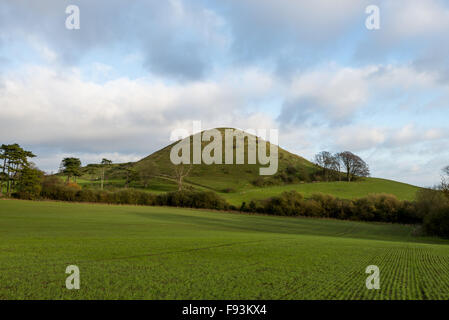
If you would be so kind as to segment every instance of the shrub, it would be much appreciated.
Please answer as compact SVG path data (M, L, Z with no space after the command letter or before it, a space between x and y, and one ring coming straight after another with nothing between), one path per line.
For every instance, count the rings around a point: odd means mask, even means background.
M426 233L430 235L438 236L446 238L449 238L449 206L444 207L436 208L429 213L425 216L423 224L423 228Z
M223 210L230 208L227 202L217 194L211 191L196 191L184 190L182 191L172 192L165 194L158 195L155 200L153 204L162 205L182 207L205 208Z
M374 194L354 200L342 199L335 198L334 196L320 193L314 194L308 199L304 199L303 195L295 191L281 193L281 195L260 201L251 201L249 206L242 207L241 211L261 212L274 215L293 216L305 216L370 221L409 223L418 223L422 222L422 218L417 212L415 203L411 202L398 200L394 195L384 194Z
M419 212L423 218L423 229L426 234L441 237L449 238L449 200L442 191L431 189L422 189L417 193L415 207L416 207L415 212Z
M256 179L252 181L252 184L257 187L261 187L265 185L265 182L263 178L261 177L257 177Z

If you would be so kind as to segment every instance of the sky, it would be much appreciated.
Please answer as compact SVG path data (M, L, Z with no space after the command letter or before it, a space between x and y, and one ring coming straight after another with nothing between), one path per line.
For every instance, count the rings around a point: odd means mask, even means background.
M119 1L115 0L1 0L0 5L0 143L17 143L36 154L35 163L46 172L57 172L62 157L77 156L83 164L98 163L105 157L117 162L135 161L167 145L172 131L178 128L192 129L192 121L201 121L203 128L232 127L243 129L279 129L279 146L310 160L318 151L338 152L348 150L358 154L369 164L372 176L396 180L420 186L433 186L439 182L441 169L449 163L449 1L431 0L338 0L299 1L295 0L228 0L224 1L178 0ZM80 13L80 29L66 29L66 7L77 5ZM369 15L365 11L370 4L379 7L380 29L368 30L364 24Z

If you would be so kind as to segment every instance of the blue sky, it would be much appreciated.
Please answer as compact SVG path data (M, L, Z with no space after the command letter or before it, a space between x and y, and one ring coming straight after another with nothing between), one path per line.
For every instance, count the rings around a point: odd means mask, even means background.
M80 157L83 163L98 162L105 156L116 162L136 160L168 144L171 130L180 127L190 128L193 121L201 120L204 128L227 126L242 128L278 128L280 146L310 159L321 150L337 151L350 150L366 159L374 176L388 178L423 186L438 184L441 167L449 164L449 41L449 3L445 1L398 0L394 1L332 0L300 1L287 0L169 1L136 1L100 0L42 1L4 0L0 3L0 133L2 143L17 142L36 152L38 166L47 171L56 171L62 157L72 155ZM80 8L80 30L65 29L66 7L73 4ZM380 9L380 30L368 30L365 26L367 5L377 5Z

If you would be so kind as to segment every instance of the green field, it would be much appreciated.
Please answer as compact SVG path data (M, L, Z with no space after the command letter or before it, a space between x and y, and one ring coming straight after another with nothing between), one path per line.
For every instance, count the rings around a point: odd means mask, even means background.
M449 299L449 241L413 236L414 228L410 226L299 218L276 217L160 207L115 206L52 202L0 200L0 299L225 299ZM70 264L78 265L81 275L81 290L69 290L65 288L65 268ZM365 286L365 267L375 264L380 268L380 290L368 290Z
M308 183L267 187L261 188L251 188L233 193L219 193L232 204L239 205L244 201L248 202L251 200L260 200L279 195L283 192L288 191L295 190L301 193L306 197L308 197L315 193L319 193L330 194L336 197L346 199L353 199L363 197L373 193L386 193L395 195L399 200L414 200L417 191L421 188L418 187L390 180L375 178L365 178L364 180L349 183L347 182L328 182Z

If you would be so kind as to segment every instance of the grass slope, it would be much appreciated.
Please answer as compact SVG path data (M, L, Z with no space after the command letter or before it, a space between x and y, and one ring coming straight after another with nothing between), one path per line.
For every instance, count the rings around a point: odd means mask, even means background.
M360 198L372 193L387 193L392 194L403 200L413 200L419 187L384 179L374 178L368 178L363 180L349 183L345 182L329 182L309 183L288 185L264 187L265 188L251 188L234 193L220 193L225 198L232 204L239 205L245 200L248 204L248 199L259 200L278 195L286 191L295 190L303 194L308 197L315 193L331 194L338 198L351 199Z
M191 184L221 192L225 189L241 190L249 187L253 187L252 181L259 177L260 164L247 164L248 154L248 143L245 139L245 150L244 154L245 158L245 164L235 165L235 153L234 156L234 165L229 164L215 165L209 165L203 164L193 165L192 169L189 175L185 180ZM310 174L314 173L317 169L314 164L299 156L291 153L281 148L278 148L279 161L278 172L282 172L289 166L293 166ZM140 163L148 161L155 163L159 170L160 174L167 175L173 175L173 166L170 160L170 152L173 146L176 142L152 154L136 163L135 167L138 168ZM222 138L222 161L224 164L225 150L225 142L224 140L226 127L216 129L221 132ZM191 157L193 157L193 139L191 135ZM209 142L202 142L203 149ZM266 151L271 149L268 142Z
M249 202L254 199L261 199L280 194L284 191L295 190L304 193L306 197L317 192L329 194L342 198L356 198L365 196L371 193L387 193L396 195L400 200L412 200L419 188L409 185L389 180L370 178L362 181L349 183L341 182L284 184L267 187L255 187L252 182L259 177L259 165L210 165L194 165L190 175L184 179L186 186L202 190L211 190L218 192L232 204L239 205L244 201ZM132 166L138 171L141 165L147 162L153 163L158 169L159 177L152 179L147 189L151 192L158 193L177 190L177 183L169 176L173 175L173 166L170 160L170 151L174 143L135 163L121 164L115 164L106 172L107 186L123 187L125 183L124 177L126 166ZM295 167L300 175L312 175L317 169L314 164L301 157L279 148L279 164L278 173L286 173L286 167ZM99 187L98 173L89 173L89 167L85 167L83 177L77 181L83 185L90 185ZM142 184L138 182L130 185L134 187L143 188ZM245 139L245 159L247 159L247 143ZM225 128L219 128L218 130L224 135ZM224 139L222 142L224 158ZM203 142L202 148L208 143ZM264 179L273 179L271 176ZM97 180L93 180L96 176Z
M399 225L363 223L343 221L246 215L172 208L97 205L51 202L36 202L0 200L0 299L211 299L449 299L449 246L447 241L414 237L412 227ZM81 290L67 290L65 286L65 268L71 264L78 265L81 275ZM367 290L365 268L373 264L380 267L381 290Z

